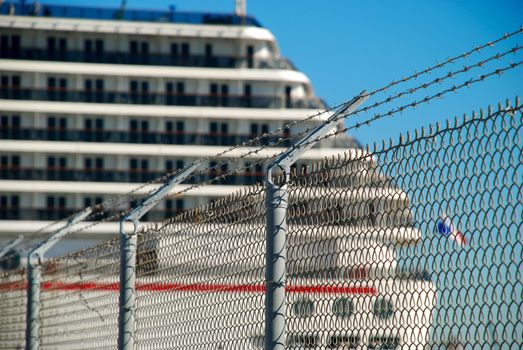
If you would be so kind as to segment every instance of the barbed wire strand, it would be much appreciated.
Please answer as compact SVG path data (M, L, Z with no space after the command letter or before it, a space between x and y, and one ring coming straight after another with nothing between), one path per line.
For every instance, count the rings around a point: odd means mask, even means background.
M440 83L447 79L452 78L458 74L467 72L474 68L481 67L486 63L493 60L501 58L509 54L518 52L522 47L516 46L510 50L500 53L456 71L448 73L435 79L428 83L418 85L417 87L411 88L388 97L372 105L361 108L349 114L331 121L331 123L356 115L361 112L368 112L369 110L390 102L396 99ZM402 79L396 80L382 87L369 92L364 96L370 96L384 91L389 88L412 79L415 79L436 69L466 57L473 53L475 53L486 47L491 47L497 43L512 37L523 32L523 26L519 30L506 34L495 40L474 48L460 55L452 57L435 65ZM243 143L233 146L213 155L202 158L192 164L198 163L202 164L210 160L222 157L228 153L240 148L245 148L250 144L254 144L270 137L281 133L284 129L315 118L324 114L335 110L346 105L347 101L334 107L312 115L304 119L290 123L271 132L262 134ZM103 215L104 208L109 206L109 203L118 203L121 201L127 202L130 197L149 185L162 182L179 173L185 169L181 169L167 173L162 176L146 182L130 191L124 194L105 200L100 204L95 205L93 208L94 215ZM275 142L270 142L264 145L255 150L251 150L233 159L239 160L256 154L267 148L284 143L286 141L290 141L309 132L313 128L308 128L301 132L285 138L280 138ZM34 236L40 233L48 231L52 226L57 225L71 219L76 213L64 219L53 222L31 233L28 237ZM229 164L230 161L217 163L214 167L209 167L199 173L214 171L225 164ZM352 129L344 128L332 134L328 134L335 136ZM246 169L238 169L228 174L233 174ZM398 111L402 111L407 106L398 107ZM388 116L396 112L388 111ZM374 119L364 122L366 125ZM148 194L150 194L157 189L152 189ZM120 215L129 212L124 210ZM91 216L88 219L92 220L96 218ZM191 186L191 189L197 187Z

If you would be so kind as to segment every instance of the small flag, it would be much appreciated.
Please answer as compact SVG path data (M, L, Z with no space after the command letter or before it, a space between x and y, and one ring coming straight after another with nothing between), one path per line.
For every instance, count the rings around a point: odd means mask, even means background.
M442 214L439 218L437 222L436 227L438 233L445 237L449 237L455 241L459 246L463 247L467 247L467 241L464 235L454 227L452 221L446 214Z

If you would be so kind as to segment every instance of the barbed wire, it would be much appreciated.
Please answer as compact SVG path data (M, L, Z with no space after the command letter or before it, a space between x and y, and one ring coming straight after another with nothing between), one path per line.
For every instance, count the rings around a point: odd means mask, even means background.
M482 81L490 76L497 75L521 65L523 61L514 63L504 68L499 68L487 74L480 75L478 78L465 81L462 85L453 85L452 87L421 99L396 108L382 114L378 114L364 122L358 123L353 127L343 128L320 138L316 138L305 143L300 147L304 147L336 136L340 134L345 133L350 130L358 128L362 125L367 125L386 116L389 117L397 113L402 112L407 108L412 108L423 103L427 103L436 98L439 98L450 92L454 92L464 87L467 87L475 83ZM501 54L496 54L496 55L469 66L466 66L461 69L455 74L447 74L447 77L452 77L459 73L466 72L475 67L481 67L486 63L494 59L498 59L512 53L516 53L522 48L517 46ZM245 171L247 168L237 168L234 172L229 172L209 181L196 184L178 192L175 195L181 194L203 185L209 184L215 181L219 181L224 179L229 175L237 173L239 171ZM242 155L243 156L251 155L254 152L259 152L259 150L250 151ZM430 86L436 81L440 81L443 79L437 78L435 80L426 86ZM342 115L337 119L332 120L331 122L335 122L340 119L346 117ZM273 156L274 157L284 152L284 150Z
M373 104L359 109L330 121L323 121L323 123L336 123L340 121L391 102L394 100L427 88L475 68L479 68L491 61L502 58L508 55L517 53L522 47L516 46L509 50L499 53L471 65L465 66L461 69L443 75L428 82L395 94ZM86 220L96 220L102 218L98 223L119 219L129 213L131 209L122 210L116 214L103 218L106 214L105 211L109 208L115 211L117 207L129 202L129 198L137 194L146 187L163 182L189 168L185 167L171 172L146 182L123 194L107 199L93 207L93 213ZM365 94L364 96L371 96L408 81L419 77L458 60L465 58L474 53L479 53L483 48L491 47L500 42L522 33L523 33L523 26L520 29L502 36L495 40L476 47L462 54L458 55L404 78L393 81L386 85ZM214 161L237 149L245 148L278 134L286 129L308 121L346 106L347 101L333 107L311 115L304 119L292 122L270 132L259 135L241 144L235 145L215 154L200 159L192 164L202 164L209 161ZM270 142L233 158L218 162L212 166L191 174L186 181L195 180L213 171L221 170L221 166L231 164L231 159L237 162L243 159L251 158L266 149L277 146L308 133L313 128L309 127L298 133L291 136L280 138L274 142ZM372 122L386 116L390 116L407 108L428 102L432 99L443 96L447 92L456 91L456 88L450 88L431 97L399 107L384 114L380 114L364 122L355 124L354 128L342 128L320 139L310 141L317 142L333 137L364 125L368 125ZM212 179L191 185L184 189L173 194L169 194L169 197L177 196L199 187L221 181L231 175L244 172L254 165L261 165L267 160L282 153L282 151L264 157L259 161L246 167L238 167L233 170L217 176ZM64 219L53 222L29 234L28 239L49 231L49 228L69 220L74 217L75 213ZM142 198L150 195L157 189L155 187L141 196ZM471 84L478 81L470 80L467 84ZM495 72L484 77L499 73Z
M449 88L439 92L414 101L409 104L404 105L391 110L385 113L376 114L375 116L364 121L336 131L323 137L319 137L305 143L300 147L304 147L312 143L316 143L347 132L351 130L357 129L363 126L370 126L371 123L386 117L390 117L396 114L404 111L409 108L413 108L421 104L429 102L437 98L440 98L450 92L455 92L465 87L469 87L476 83L481 82L490 77L497 75L498 76L507 71L515 68L523 64L523 60L522 60L501 68L498 68L486 74L482 74L477 78L470 79L458 85L454 85Z

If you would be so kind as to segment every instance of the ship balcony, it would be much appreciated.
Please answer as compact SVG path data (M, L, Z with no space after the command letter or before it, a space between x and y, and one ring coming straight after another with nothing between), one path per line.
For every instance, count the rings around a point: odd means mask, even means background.
M64 219L82 210L83 208L51 207L18 207L8 206L6 207L0 206L0 220L34 220L45 221L49 220L52 221ZM155 208L146 214L143 220L146 221L162 221L171 217L184 211L184 209L165 209ZM97 219L105 218L110 216L114 213L105 213L100 215Z
M194 133L182 131L169 131L159 132L136 130L137 131L129 130L86 129L52 128L18 127L10 127L0 126L0 139L9 140L31 140L54 141L91 142L126 143L153 144L192 145L221 146L231 146L241 144L248 141L257 136L250 134L214 133L212 132L206 133ZM259 145L268 145L272 143L276 143L280 138L285 138L283 142L278 143L278 147L286 147L290 146L289 135L280 134L270 136L260 137Z
M147 54L123 52L71 50L52 50L40 48L6 48L0 48L0 58L9 59L35 60L92 63L139 65L164 66L198 67L213 68L236 68L269 69L296 70L292 62L285 58L262 59L258 59L254 57L219 56L215 55L210 56L204 55L178 55L155 53L147 53Z
M94 168L77 168L79 169L59 167L35 168L10 166L0 168L0 179L7 180L57 181L109 182L130 183L139 183L148 182L166 175L166 171L157 171L142 169L128 169L124 170L116 169ZM226 170L211 170L204 173L199 173L188 178L184 183L189 184L200 183L213 180L211 184L220 185L251 185L257 182L262 182L264 178L263 172L259 171L248 171L243 174L232 174L224 178L212 180L226 173Z
M29 100L75 102L121 104L161 105L176 106L196 106L250 108L258 108L279 109L283 108L294 109L326 109L325 105L319 98L290 98L275 96L265 96L259 95L253 96L239 95L209 94L205 95L187 94L147 93L112 91L98 91L63 89L36 89L32 88L2 87L0 91L0 99Z
M31 3L27 4L23 4L16 2L5 2L0 5L0 15L8 15L12 6L15 14L20 15L41 16L51 18L65 18L78 19L101 20L112 20L167 23L193 24L210 25L243 26L263 27L253 16L241 16L233 14L187 12L175 11L174 5L166 11L158 10L140 10L113 8L62 5L46 4L37 8Z

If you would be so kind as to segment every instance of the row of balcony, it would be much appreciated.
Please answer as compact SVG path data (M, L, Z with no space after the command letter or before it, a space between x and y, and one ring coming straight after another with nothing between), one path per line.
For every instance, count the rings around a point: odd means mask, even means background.
M366 228L371 227L387 229L394 227L413 228L414 226L411 217L404 215L386 219L382 215L373 213L366 213L350 215L345 213L340 209L333 208L327 209L321 213L313 213L306 218L310 222L321 222L336 225ZM64 206L31 207L9 206L0 206L0 220L56 220L63 219L83 209L84 208L72 208ZM171 217L184 211L184 209L172 208L155 208L149 212L143 220L148 221L161 221ZM305 218L298 216L290 215L288 219L288 223L293 224L303 224ZM109 209L101 215L105 217L111 217L114 213ZM227 220L227 218L222 219Z
M165 66L198 67L215 68L243 68L297 70L289 60L284 58L263 59L256 59L253 57L246 57L207 55L178 55L154 53L146 53L148 54L109 51L57 50L52 50L37 48L14 48L10 49L0 49L0 58L11 59L75 62L94 63L140 65Z
M32 207L34 208L26 207L14 207L0 207L0 220L47 220L51 221L63 219L77 213L84 208L75 209L60 207ZM146 214L142 221L162 221L182 212L184 210L170 209L163 209L155 208ZM106 216L110 216L110 214L105 214Z
M77 169L57 167L55 168L37 168L17 167L0 167L0 179L9 180L57 181L119 182L123 183L127 183L131 182L136 183L148 182L165 175L166 171L155 171L140 169L120 170L99 168L85 169ZM252 171L244 174L232 174L222 179L214 181L213 184L232 185L251 185L257 182L262 182L264 178L261 171L256 172ZM189 178L184 183L189 184L202 183L213 179L225 173L221 171L217 170L204 173L199 173Z
M233 14L210 13L198 12L176 11L174 6L170 6L168 10L139 10L133 9L85 6L63 5L54 4L36 5L36 2L32 3L6 1L0 4L0 14L5 15L22 15L41 16L55 18L62 18L102 20L142 21L147 22L174 23L211 25L244 26L249 26L262 27L260 23L252 16L242 16Z
M180 131L152 132L146 131L127 131L100 129L76 129L54 128L7 127L0 127L0 139L19 140L71 141L72 142L98 142L121 143L160 144L186 145L229 146L241 144L250 140L257 135L245 134L211 133L195 133ZM283 134L261 137L259 144L264 146L273 143L277 143L281 147L286 147L290 146L290 140ZM277 141L281 138L286 138L281 142Z
M207 95L185 94L147 93L130 92L108 91L72 90L68 89L42 89L26 88L0 87L0 99L29 100L100 103L121 104L138 104L157 105L227 107L250 108L269 108L273 109L284 108L295 109L325 109L325 105L319 98L284 98L276 96L257 96L208 94Z

